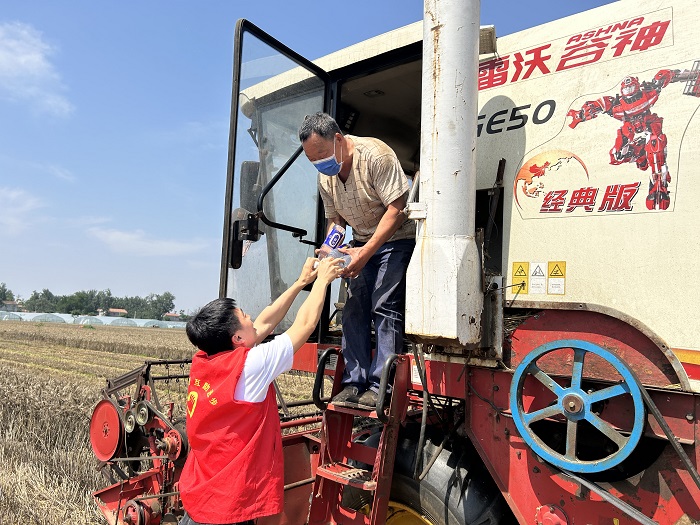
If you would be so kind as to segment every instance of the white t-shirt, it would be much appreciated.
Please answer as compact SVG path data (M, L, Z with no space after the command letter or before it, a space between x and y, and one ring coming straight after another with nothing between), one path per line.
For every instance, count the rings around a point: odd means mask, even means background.
M294 353L290 337L285 333L268 342L256 346L250 349L247 355L243 370L235 391L234 399L239 401L254 402L262 402L265 398L270 385L279 375L290 370L292 366Z

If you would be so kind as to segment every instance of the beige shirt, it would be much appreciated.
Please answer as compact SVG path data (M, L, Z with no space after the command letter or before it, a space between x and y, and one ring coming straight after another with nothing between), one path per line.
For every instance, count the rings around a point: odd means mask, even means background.
M369 242L389 204L401 196L407 197L409 190L408 180L401 167L400 162L392 149L380 140L368 137L359 137L348 135L354 145L352 165L347 181L343 183L338 176L329 176L319 173L318 184L319 190L324 206L326 218L342 217L352 228L354 239L361 242ZM415 238L415 226L412 221L406 219L389 241Z

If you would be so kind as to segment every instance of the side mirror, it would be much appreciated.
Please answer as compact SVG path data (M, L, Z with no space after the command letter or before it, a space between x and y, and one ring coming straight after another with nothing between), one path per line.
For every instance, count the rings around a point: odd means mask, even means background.
M240 269L244 252L243 248L246 242L254 242L258 240L262 234L259 229L259 220L255 215L242 208L239 208L233 211L232 217L233 221L232 224L229 243L230 249L229 266L234 269Z
M241 165L240 176L240 206L245 210L256 211L258 199L261 192L261 187L258 182L259 178L260 163L256 161L243 161Z

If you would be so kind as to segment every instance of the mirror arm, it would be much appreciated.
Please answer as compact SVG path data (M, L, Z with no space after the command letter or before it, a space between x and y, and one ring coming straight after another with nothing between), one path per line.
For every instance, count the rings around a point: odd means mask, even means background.
M296 160L303 150L300 145L298 148L287 161L278 171L262 190L257 202L257 215L264 224L273 228L291 232L294 237L302 237L308 234L306 230L270 221L265 215L263 209L263 205L265 197L273 187Z

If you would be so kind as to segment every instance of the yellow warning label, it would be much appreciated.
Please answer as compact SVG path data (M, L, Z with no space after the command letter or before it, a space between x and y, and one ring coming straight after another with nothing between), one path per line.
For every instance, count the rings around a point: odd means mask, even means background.
M519 277L523 277L528 275L528 270L524 269L528 266L528 263L519 263L514 273L514 276Z
M529 262L514 262L512 265L511 281L512 287L511 293L515 295L522 294L527 294L529 289L529 266L530 266Z
M551 295L565 295L566 291L566 261L548 261L547 288L547 293Z
M548 277L555 277L566 278L566 261L548 261Z

